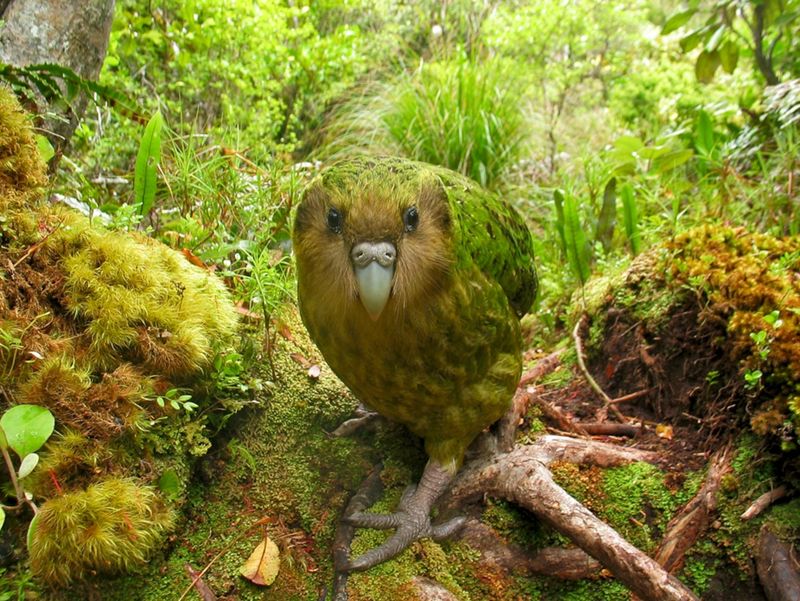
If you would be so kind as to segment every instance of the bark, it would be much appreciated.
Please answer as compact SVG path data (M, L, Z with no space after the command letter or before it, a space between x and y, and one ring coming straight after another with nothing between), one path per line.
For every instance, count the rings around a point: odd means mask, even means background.
M800 601L800 558L792 545L780 541L765 525L760 532L758 544L758 554L756 565L759 578L769 601Z
M544 522L569 538L579 547L596 559L635 594L644 600L675 601L697 600L696 596L678 580L665 571L658 563L637 549L568 494L554 482L547 466L554 461L567 461L592 464L608 467L630 461L655 459L655 454L594 442L555 436L544 436L532 445L519 446L513 451L477 465L467 467L457 479L446 502L452 505L487 494L509 500L528 510Z
M44 63L54 63L70 69L85 79L97 79L106 54L114 11L115 0L87 0L79 1L49 0L10 0L1 14L5 25L0 33L0 61L19 67ZM58 119L51 120L46 123L50 138L57 150L63 149L77 126L80 117L85 110L87 99L82 95L71 103L70 109Z

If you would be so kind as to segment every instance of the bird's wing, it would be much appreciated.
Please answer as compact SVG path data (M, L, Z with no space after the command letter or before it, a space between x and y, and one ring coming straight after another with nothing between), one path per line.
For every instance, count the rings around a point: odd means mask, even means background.
M469 256L462 256L458 260L471 260L489 277L500 284L516 313L521 316L529 310L536 296L538 282L534 264L533 241L530 231L519 213L509 204L470 180L448 170L436 169L437 173L447 192L453 217L460 235L459 247Z

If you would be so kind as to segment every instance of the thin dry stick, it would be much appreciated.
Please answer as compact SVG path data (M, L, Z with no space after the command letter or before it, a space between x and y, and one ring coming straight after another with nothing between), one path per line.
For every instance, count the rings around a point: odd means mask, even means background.
M613 405L613 400L604 392L591 375L585 363L583 346L580 334L580 330L583 326L587 318L585 313L577 322L572 334L576 349L577 358L579 367L584 377L589 385L604 402L604 408L611 410L620 421L626 422L624 415Z

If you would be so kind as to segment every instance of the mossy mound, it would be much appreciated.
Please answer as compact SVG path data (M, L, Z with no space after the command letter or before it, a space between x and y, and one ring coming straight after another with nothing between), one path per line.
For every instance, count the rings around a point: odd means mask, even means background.
M0 213L5 217L0 226L0 411L19 402L44 406L56 417L56 434L41 452L40 466L22 482L40 506L39 525L29 542L33 573L56 586L94 574L123 571L142 563L159 545L174 521L173 509L183 502L193 456L207 452L210 432L244 403L215 378L215 372L243 359L231 349L238 319L231 298L220 279L189 262L182 254L139 234L105 230L76 213L44 205L38 200L45 172L26 118L7 91L0 91ZM160 481L170 502L153 487Z
M796 451L800 426L800 286L800 241L795 237L782 239L721 226L702 226L679 236L665 246L636 259L623 277L607 282L603 303L594 309L590 340L596 376L611 397L645 389L650 391L634 406L645 411L645 417L658 420L705 420L704 435L710 443L748 423L757 434L766 436L791 454Z
M36 517L29 536L31 568L47 582L63 586L89 575L102 574L106 575L127 571L144 563L174 522L174 513L167 508L161 495L154 489L128 479L108 478L90 485L84 490L69 492L53 498L44 505Z

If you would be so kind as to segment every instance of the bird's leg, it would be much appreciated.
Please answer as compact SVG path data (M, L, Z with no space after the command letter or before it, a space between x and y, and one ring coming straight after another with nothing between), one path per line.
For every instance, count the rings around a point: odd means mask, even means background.
M348 522L358 527L381 529L395 528L396 532L383 544L350 561L347 567L348 571L361 571L388 560L405 550L414 541L427 537L438 540L452 536L463 524L466 518L458 517L436 526L431 525L430 513L432 506L443 492L447 489L455 474L432 459L427 463L418 485L407 488L403 495L395 513L389 514L375 514L364 512L357 512L343 518Z

